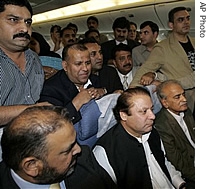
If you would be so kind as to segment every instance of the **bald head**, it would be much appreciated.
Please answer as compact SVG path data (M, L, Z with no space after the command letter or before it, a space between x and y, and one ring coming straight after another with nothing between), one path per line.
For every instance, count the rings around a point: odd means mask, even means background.
M67 126L71 128L73 135L75 131L72 123L70 120L67 110L60 107L48 106L33 107L29 108L24 111L18 116L7 126L4 129L1 142L2 148L2 157L8 166L15 170L17 170L20 163L23 158L29 156L34 156L43 159L43 157L47 155L47 144L46 139L48 135L55 132L60 128Z

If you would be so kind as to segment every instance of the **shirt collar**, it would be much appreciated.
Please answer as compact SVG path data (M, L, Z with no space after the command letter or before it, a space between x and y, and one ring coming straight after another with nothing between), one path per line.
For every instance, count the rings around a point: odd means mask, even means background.
M25 188L29 188L33 189L37 188L42 189L49 189L50 185L48 184L38 185L40 184L34 184L27 181L23 179L18 175L11 169L11 173L12 177L13 178L15 182L19 187L24 189Z
M184 116L184 112L180 112L180 115L178 115L174 113L168 109L167 110L179 123L182 119L183 121Z
M120 42L116 40L114 41L116 41L116 45L120 45L118 44L122 43L127 45L128 44L127 40L125 40L121 42Z
M125 76L129 77L132 73L132 70L128 73L125 75L122 74L122 72L121 74L117 68L117 71L120 77L123 78Z
M139 137L135 137L139 142L140 143L145 144L143 143L147 142L151 133L150 131L149 133L143 134L141 138Z
M90 85L92 85L92 83L89 78L88 81L84 84L83 88L85 89ZM77 89L80 91L78 86L76 84Z
M89 78L87 82L84 86L84 90L85 89L90 85L92 85L92 83Z

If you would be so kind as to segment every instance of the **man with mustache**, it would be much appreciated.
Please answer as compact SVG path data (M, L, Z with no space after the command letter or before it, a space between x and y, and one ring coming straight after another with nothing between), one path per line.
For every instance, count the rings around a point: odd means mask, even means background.
M28 45L30 41L32 18L33 13L32 8L27 0L2 0L0 4L0 49L0 129L0 137L2 133L2 127L10 121L29 106L40 105L46 105L49 103L35 103L38 101L40 93L41 92L44 80L44 72L40 61L38 55L28 48ZM0 153L0 160L1 158L1 151Z
M113 57L113 63L115 67L117 70L119 76L123 85L124 90L126 90L127 89L129 85L132 80L136 70L133 66L132 57L132 51L130 47L128 45L121 43L113 48L112 59Z
M161 138L166 151L166 156L170 162L174 165L176 169L180 171L185 179L185 181L190 185L186 188L195 189L195 121L190 110L187 105L187 100L185 96L185 92L180 83L175 80L167 80L159 85L157 88L157 94L161 102L163 107L157 115L155 121L155 127L158 131Z
M89 16L86 21L87 27L89 31L93 30L97 30L99 34L98 35L100 43L104 43L104 42L108 41L108 37L104 34L100 33L99 28L99 21L97 17L93 16ZM84 39L86 38L86 34L83 34L79 36L79 39Z
M61 107L51 106L43 106L39 107L32 107L25 110L10 123L4 130L1 142L3 154L3 160L0 164L0 189L36 189L49 189L51 184L57 184L60 189L80 189L88 187L93 188L110 188L115 187L113 183L109 177L97 163L92 153L87 147L78 145L76 139L76 132L70 119L67 110ZM106 182L102 179L107 179Z
M114 66L113 65L113 60L111 56L112 54L112 49L117 45L121 43L127 44L130 48L133 48L139 45L139 43L133 40L131 40L127 39L128 36L128 32L130 28L130 22L124 17L119 17L114 20L112 27L114 34L115 39L111 40L108 41L101 44L102 51L103 55L103 63L106 64Z
M103 56L101 48L101 45L93 38L87 38L80 41L78 42L85 45L90 53L91 65L91 73L98 76L100 81L101 87L103 87L107 92L107 94L110 94L116 92L116 93L120 93L123 91L123 87L117 72L116 69L110 66L103 64Z
M135 74L137 68L133 66L132 55L132 50L128 45L124 44L119 44L113 48L112 55L113 63L117 71L120 78L122 85L123 83L124 90L126 90L132 81ZM156 113L160 110L161 106L156 94L153 90L156 87L153 85L149 85L151 86L146 86L146 87L150 92L154 106L154 113Z
M75 30L73 28L69 27L66 27L62 29L60 33L61 40L63 47L61 48L57 51L55 52L58 53L62 58L62 52L65 46L66 47L67 45L71 45L77 42Z

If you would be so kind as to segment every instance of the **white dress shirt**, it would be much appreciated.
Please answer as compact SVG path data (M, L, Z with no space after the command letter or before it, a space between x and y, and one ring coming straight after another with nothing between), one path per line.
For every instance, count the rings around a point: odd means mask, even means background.
M132 69L128 74L124 75L122 74L117 70L119 69L116 69L120 78L122 84L123 84L124 78L124 76L127 76L128 87L133 79Z
M128 45L128 44L127 40L125 40L121 42L120 42L116 40L115 39L116 45L119 45L121 43Z
M174 117L179 124L187 138L192 146L195 148L195 143L193 142L189 133L189 131L185 122L183 118L184 116L184 112L181 112L180 115L175 114L171 111L168 109L167 109L170 114Z
M142 135L142 138L135 138L142 144L144 148L148 166L151 179L152 183L154 189L174 189L175 185L175 188L179 188L180 184L184 182L184 181L181 177L181 173L175 169L175 168L165 157L165 164L168 170L172 180L173 186L171 183L160 167L158 163L152 153L148 143L148 140L150 133L149 133ZM117 183L116 175L115 174L113 169L110 164L105 150L102 146L96 145L94 149L93 148L93 152L98 162L109 174L115 183ZM161 147L165 155L165 151L161 140Z

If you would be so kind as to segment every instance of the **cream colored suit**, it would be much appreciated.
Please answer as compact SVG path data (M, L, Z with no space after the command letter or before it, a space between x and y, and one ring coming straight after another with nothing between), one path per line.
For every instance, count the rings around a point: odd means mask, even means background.
M171 33L168 38L156 44L150 55L147 60L137 71L130 85L130 87L134 87L140 85L139 81L144 74L148 72L154 72L158 70L160 70L164 75L168 79L174 79L178 80L186 91L186 95L188 102L189 107L192 111L194 110L195 96L195 74L191 67L187 56L184 50L178 40L174 37L173 33ZM189 37L192 44L195 49L195 41L193 38Z

